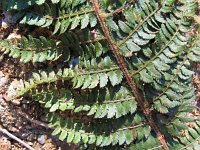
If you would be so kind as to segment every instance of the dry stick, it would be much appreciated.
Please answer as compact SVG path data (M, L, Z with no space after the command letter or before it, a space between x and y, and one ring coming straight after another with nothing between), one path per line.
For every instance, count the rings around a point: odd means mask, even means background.
M34 119L29 116L23 112L19 110L18 109L17 114L18 114L26 119L31 122L35 124L46 128L46 129L50 129L50 126L49 128L48 124L42 122Z
M130 87L136 98L137 102L139 106L142 110L144 114L147 119L150 126L154 131L155 132L157 137L165 150L169 150L169 148L166 141L164 136L161 132L158 126L156 125L152 116L152 111L151 111L149 103L146 101L143 102L143 99L136 85L132 79L131 75L127 68L124 58L120 55L119 51L119 47L117 45L113 40L111 36L108 28L106 24L105 18L101 9L100 10L100 5L98 2L98 0L91 0L92 5L93 4L95 12L100 23L102 29L107 40L109 44L110 49L115 57L119 66L123 73Z
M9 132L5 129L0 128L0 132L1 132L6 135L15 140L21 144L29 150L36 150L33 148L29 145L20 139Z

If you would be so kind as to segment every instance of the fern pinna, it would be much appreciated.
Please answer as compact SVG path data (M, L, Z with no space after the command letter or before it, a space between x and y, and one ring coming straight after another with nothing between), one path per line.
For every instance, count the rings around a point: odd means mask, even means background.
M14 58L18 58L22 62L44 63L48 66L49 62L55 62L56 67L38 71L33 73L31 78L20 88L15 98L21 97L28 93L32 98L42 104L48 111L49 126L53 128L53 135L58 135L60 140L80 145L80 149L128 149L132 150L155 149L199 149L200 122L198 118L191 118L189 114L194 110L195 90L191 83L192 81L193 69L190 62L200 62L200 48L198 35L187 34L194 28L192 16L196 13L197 3L193 0L78 0L10 0L2 2L2 8L13 13L13 19L28 27L43 28L52 32L52 37L45 37L41 35L24 37L17 44L7 40L0 40L1 51Z

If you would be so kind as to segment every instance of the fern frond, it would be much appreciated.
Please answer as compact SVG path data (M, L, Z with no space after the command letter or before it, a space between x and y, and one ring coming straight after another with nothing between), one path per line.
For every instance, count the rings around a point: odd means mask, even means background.
M75 121L71 122L69 118L64 120L57 115L55 114L50 114L52 115L48 118L53 122L49 125L52 127L56 127L52 134L55 135L59 135L59 138L62 140L66 139L69 143L78 143L82 142L86 144L95 144L100 147L108 146L108 145L112 144L113 146L117 144L117 145L121 145L126 144L128 145L134 141L137 137L140 138L146 137L150 134L150 130L145 124L141 123L142 124L137 124L137 122L141 119L142 119L139 114L134 115L136 116L131 116L131 118L135 118L133 122L125 118L120 118L122 119L118 122L113 123L115 122L109 124L105 122L103 123L97 124L94 122L90 122L86 124L77 122ZM137 132L139 132L139 128L147 132L143 133L141 132L139 136L137 136ZM126 127L126 125L129 125L132 124L132 126ZM125 122L125 126L120 123ZM88 131L93 131L95 132L90 132Z
M45 108L49 108L51 113L57 110L64 111L68 110L72 110L76 113L83 111L83 112L87 112L88 116L94 115L94 118L101 118L105 117L110 118L116 117L117 118L127 115L129 113L133 114L136 110L137 106L135 99L127 88L123 87L118 88L114 89L110 87L109 89L94 90L90 91L87 95L84 93L78 92L78 91L73 93L69 90L65 89L60 89L58 92L55 88L51 89L44 89L40 91L35 90L31 91L33 99L38 101L42 104L45 104Z
M8 10L13 10L18 11L18 18L16 18L21 20L20 23L24 24L40 26L45 27L49 27L50 25L54 25L54 34L58 32L63 33L68 29L74 29L78 26L80 25L81 29L82 29L90 25L92 27L96 26L97 22L95 15L92 13L93 11L89 4L86 0L78 1L71 1L67 2L63 1L56 1L52 0L51 3L48 2L44 0L29 2L24 2L20 0L15 3L10 0L8 3ZM33 7L38 11L36 12L27 12L24 10L29 9ZM70 13L71 14L67 14L65 13Z
M99 58L98 60L94 59L90 61L86 61L80 62L80 66L73 68L69 68L59 69L57 73L51 70L46 72L47 71L41 71L37 73L33 73L33 77L27 82L26 80L24 83L24 87L20 88L16 97L20 96L26 93L30 90L37 87L39 85L47 83L51 83L60 80L69 80L71 79L74 88L79 88L84 89L89 88L89 89L97 87L99 85L101 88L106 86L108 83L108 78L113 86L117 85L121 83L123 78L123 74L122 73L116 65L115 62L112 57L108 56L104 58Z
M21 39L20 43L16 44L16 45L12 43L12 41L1 40L0 43L0 48L3 53L4 51L4 54L8 54L11 57L16 58L20 58L20 61L26 63L30 61L35 62L54 61L60 58L65 48L57 44L54 40L48 40L44 37L36 38L29 36L28 38L24 37Z
M46 72L47 71L39 71L39 73L33 73L33 77L28 81L24 81L24 85L19 87L17 94L16 93L15 98L19 97L25 94L29 91L36 88L40 85L47 83L51 83L55 82L59 80L63 80L72 79L70 78L74 77L74 71L70 68L67 68L63 69L59 69L57 72L50 70Z
M22 39L21 43L13 45L8 41L0 41L2 51L15 58L19 58L24 62L35 62L54 61L64 57L64 65L56 70L52 68L32 73L32 77L28 81L24 81L24 86L20 88L15 97L19 97L29 93L31 97L48 110L50 117L50 127L54 128L53 135L58 135L60 140L65 140L69 143L79 144L84 149L142 149L183 149L198 148L199 130L199 119L193 119L188 116L194 109L195 90L191 83L194 72L190 61L200 62L199 35L194 36L188 33L194 28L192 15L196 14L197 3L193 0L161 0L118 0L114 1L104 0L77 0L73 1L57 0L39 0L23 4L21 0L11 0L16 3L9 9L15 13L19 22L29 25L37 26L53 31L52 40L43 37Z

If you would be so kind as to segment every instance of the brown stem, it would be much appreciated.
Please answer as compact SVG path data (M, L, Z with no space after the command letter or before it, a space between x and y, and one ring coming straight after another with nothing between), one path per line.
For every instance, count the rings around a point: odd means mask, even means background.
M137 102L139 106L142 110L144 114L148 121L148 123L152 129L153 129L157 136L157 137L165 150L169 150L169 148L163 134L161 132L158 126L156 125L154 120L152 116L152 111L151 111L149 103L147 101L143 101L143 99L137 87L132 78L130 73L127 68L124 58L120 55L119 51L119 47L117 45L113 40L111 36L104 17L102 14L103 14L102 10L100 9L100 5L98 1L99 0L91 0L92 5L93 4L95 12L99 21L101 27L103 31L109 45L110 49L115 57L119 66L123 73L131 89L135 96Z

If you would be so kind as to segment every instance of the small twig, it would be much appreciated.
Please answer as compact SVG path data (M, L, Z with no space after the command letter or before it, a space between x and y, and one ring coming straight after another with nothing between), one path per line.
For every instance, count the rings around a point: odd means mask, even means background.
M6 135L15 140L21 144L29 150L36 150L33 148L29 145L20 139L9 132L5 129L0 128L0 132L1 132Z
M21 111L18 110L17 113L18 114L23 117L25 118L29 121L35 124L46 128L46 129L50 129L49 128L48 124L42 122L34 119L29 116Z

